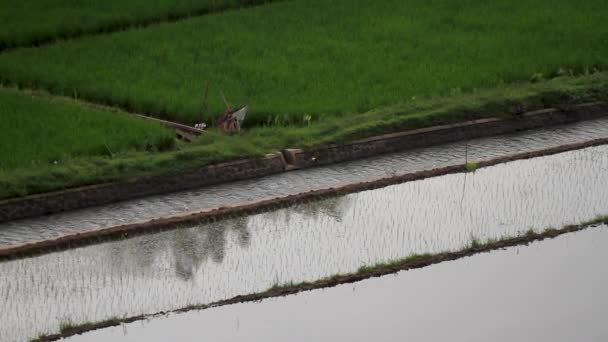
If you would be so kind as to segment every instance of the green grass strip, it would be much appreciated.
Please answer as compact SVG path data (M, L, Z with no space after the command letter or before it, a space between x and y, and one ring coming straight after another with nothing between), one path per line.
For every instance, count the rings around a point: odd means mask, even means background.
M259 127L250 129L243 135L227 136L211 131L204 134L191 145L178 145L175 150L157 153L128 152L114 154L112 158L104 157L85 157L66 160L58 164L42 164L35 167L25 167L9 171L0 171L0 198L9 198L98 183L124 180L141 177L176 174L218 162L253 156L258 156L286 148L315 146L333 142L341 142L397 130L411 129L458 122L470 119L513 115L513 108L525 108L529 110L551 107L567 107L577 103L593 101L608 101L608 73L598 73L580 77L562 77L543 82L515 84L471 93L406 102L347 117L322 120L305 125L291 125L280 128L272 127Z

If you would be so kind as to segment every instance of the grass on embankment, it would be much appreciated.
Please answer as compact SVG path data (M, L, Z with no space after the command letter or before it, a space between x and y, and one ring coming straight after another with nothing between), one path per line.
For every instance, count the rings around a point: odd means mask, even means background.
M596 225L608 225L608 216L599 216L594 219L573 225L567 225L558 229L550 228L534 230L530 229L526 233L514 236L504 236L499 238L482 241L472 237L468 246L454 251L446 251L433 254L413 254L404 258L362 266L355 272L335 275L317 280L296 283L276 284L265 291L251 294L242 295L208 304L198 304L175 310L153 314L119 318L115 317L99 322L89 322L78 324L67 322L61 324L60 333L39 336L31 341L42 342L54 341L64 338L96 330L147 319L173 313L179 313L197 310L203 310L231 304L258 301L269 298L286 296L302 292L332 287L364 280L369 278L383 276L401 271L421 268L440 263L459 259L481 253L490 252L504 248L528 244L534 242L557 237L564 234L580 231Z
M224 9L268 2L269 0L130 0L90 0L84 1L62 0L3 0L0 15L0 49L31 45L63 38L76 37L83 34L109 32L133 26L211 12L219 11Z
M60 165L69 164L72 159L87 156L104 156L113 157L129 151L157 151L172 148L174 144L174 133L162 127L157 123L148 121L118 113L95 110L65 100L33 97L14 90L0 89L0 179L6 174L17 174L33 170L46 169L56 161ZM68 173L58 177L69 177Z
M600 215L593 219L576 224L564 226L560 228L530 229L524 234L508 236L482 241L472 236L469 245L458 250L435 253L413 254L403 258L386 261L371 265L361 266L355 273L339 274L309 282L305 281L298 283L276 284L266 291L260 293L241 297L253 297L234 301L241 302L258 300L271 297L282 296L310 290L334 286L346 283L350 283L373 277L381 276L405 270L420 268L446 261L450 261L480 253L489 252L503 248L521 245L556 237L564 234L583 230L598 225L608 225L608 215ZM224 302L230 303L231 299Z
M201 121L201 104L206 82L210 83L209 98L212 115L204 116L208 124L224 107L218 91L223 90L230 101L250 103L252 111L245 123L249 127L266 123L301 122L309 114L314 122L322 116L345 117L408 99L470 91L518 81L551 77L571 71L577 74L596 68L601 70L608 67L608 27L605 23L608 4L605 0L494 0L429 1L425 0L359 0L354 5L352 0L293 0L237 11L231 11L145 28L63 42L41 48L9 51L0 55L0 76L4 82L45 89L52 92L121 106L126 109L189 123Z
M225 136L212 131L204 134L192 144L179 146L177 150L159 153L129 153L117 155L113 158L101 157L80 158L56 165L40 165L34 168L0 172L0 199L104 182L125 180L137 177L172 174L191 170L211 163L230 160L241 157L256 156L290 147L307 147L333 142L345 141L396 130L411 129L441 124L452 123L475 118L498 116L508 116L514 107L530 110L554 106L567 107L574 103L599 100L608 102L608 73L599 73L582 77L563 77L544 82L515 84L477 92L423 100L410 101L342 118L328 118L306 125L296 125L281 127L260 127L251 129L241 136Z

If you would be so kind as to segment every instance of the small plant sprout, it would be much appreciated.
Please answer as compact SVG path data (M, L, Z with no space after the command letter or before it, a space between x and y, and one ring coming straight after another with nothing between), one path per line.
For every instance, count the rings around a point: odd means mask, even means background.
M472 233L471 236L470 248L475 249L480 247L483 245L481 241L475 236Z
M479 162L468 162L465 164L465 168L467 172L475 172L480 166Z

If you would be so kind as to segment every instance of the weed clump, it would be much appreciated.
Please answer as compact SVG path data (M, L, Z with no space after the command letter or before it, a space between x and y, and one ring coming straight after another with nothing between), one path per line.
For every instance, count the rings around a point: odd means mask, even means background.
M467 172L475 172L480 166L479 162L468 162L465 164L465 168Z

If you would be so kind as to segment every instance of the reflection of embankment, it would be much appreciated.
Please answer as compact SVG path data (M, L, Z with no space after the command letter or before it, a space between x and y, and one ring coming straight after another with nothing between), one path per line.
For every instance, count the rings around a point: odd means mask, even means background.
M194 305L171 311L175 313L186 312L194 310L200 310L238 303L257 301L269 298L285 296L301 292L330 287L359 281L373 277L378 277L401 271L420 268L439 263L450 261L477 254L520 245L526 245L534 241L539 241L556 237L565 234L593 228L600 229L608 229L608 216L602 216L595 219L575 225L570 225L557 229L550 228L540 232L529 231L523 235L483 241L473 239L468 247L456 251L442 252L434 254L416 254L400 259L362 267L356 272L348 274L340 274L310 282L292 283L282 285L278 284L263 292L237 296L230 299L218 301L210 304L200 305ZM158 314L132 317L121 319L112 319L101 322L65 327L59 334L48 335L40 337L33 341L53 341L63 338L99 329L115 326L124 323L147 319L166 314L166 311Z

